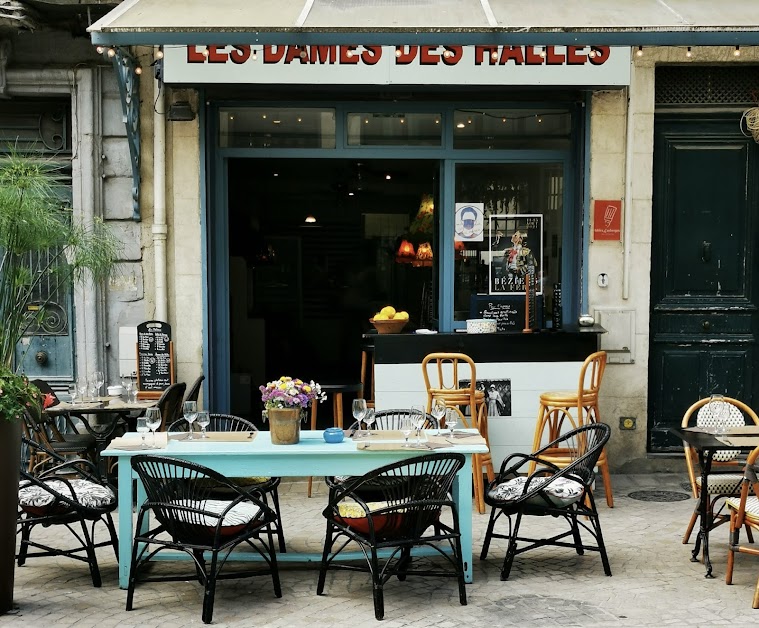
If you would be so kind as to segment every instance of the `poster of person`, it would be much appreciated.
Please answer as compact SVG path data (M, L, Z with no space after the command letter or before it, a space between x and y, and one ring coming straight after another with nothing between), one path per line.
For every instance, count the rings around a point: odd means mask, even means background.
M484 238L484 203L455 203L455 228L454 241L473 241L482 242Z
M511 214L507 215L490 215L489 220L489 244L490 248L489 283L489 294L524 294L526 277L530 274L535 275L536 294L542 294L541 260L543 256L542 225L543 217L539 214Z
M476 388L484 392L486 400L488 418L499 417L510 417L512 413L511 382L510 378L505 380L478 380ZM459 380L459 387L468 387L470 384L470 380ZM466 416L470 416L468 407L465 412Z

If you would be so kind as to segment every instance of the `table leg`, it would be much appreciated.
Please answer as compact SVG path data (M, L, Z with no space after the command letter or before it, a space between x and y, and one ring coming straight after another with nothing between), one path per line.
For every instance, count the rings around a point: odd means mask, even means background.
M118 464L118 524L119 568L119 588L127 589L128 585L132 543L134 535L132 505L133 492L132 471L129 456L120 456Z
M465 583L473 583L472 562L473 549L472 544L472 519L473 515L472 502L472 454L465 456L465 463L463 467L457 474L453 486L453 499L457 507L459 518L459 528L461 536L461 548L464 567Z
M709 554L709 533L712 523L709 508L708 477L712 462L713 450L701 450L699 453L699 461L702 472L701 475L701 486L699 498L700 524L691 559L694 562L698 562L698 557L699 551L702 547L702 556L706 571L705 578L712 578L712 566Z

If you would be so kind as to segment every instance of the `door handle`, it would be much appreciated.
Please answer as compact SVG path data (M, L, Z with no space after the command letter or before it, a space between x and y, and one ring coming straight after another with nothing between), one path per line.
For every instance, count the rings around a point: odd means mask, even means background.
M702 244L701 260L706 263L711 262L711 242L704 241Z
M707 332L711 330L711 322L707 320L706 320L702 322L702 327L703 331Z
M35 355L35 361L40 365L44 366L48 361L48 356L47 352L43 351L38 351Z

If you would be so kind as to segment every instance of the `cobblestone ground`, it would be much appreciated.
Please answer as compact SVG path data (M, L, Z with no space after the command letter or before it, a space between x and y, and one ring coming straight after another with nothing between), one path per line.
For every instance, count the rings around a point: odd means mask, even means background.
M759 567L756 557L737 555L733 586L725 585L727 527L713 531L711 550L715 579L705 579L703 564L689 562L692 545L682 545L681 538L694 505L694 500L661 503L632 500L627 494L637 490L656 489L687 493L684 475L632 475L614 477L615 508L607 509L600 490L598 500L613 576L605 577L597 552L578 557L572 549L542 548L517 557L509 581L501 582L498 575L505 548L503 541L493 542L488 560L478 559L487 520L487 516L474 514L474 583L467 586L469 606L459 606L455 582L439 578L392 580L386 586L384 627L429 626L452 628L462 626L677 626L758 625L759 611L750 607ZM104 585L97 590L91 586L87 565L62 558L36 558L16 570L15 602L18 608L0 619L0 626L152 627L169 628L200 624L202 590L196 581L144 584L136 590L134 611L124 612L125 593L117 587L117 567L113 554L105 548L98 550ZM370 583L366 574L342 572L328 576L325 596L315 595L317 573L313 565L281 565L282 599L274 598L269 577L219 582L213 624L217 626L260 626L264 627L349 625L353 628L379 625L374 618ZM321 484L309 500L304 482L283 483L281 493L288 546L297 551L320 550L324 531L321 513L326 492ZM529 529L540 529L554 522L541 520ZM42 534L61 536L61 531L52 529Z

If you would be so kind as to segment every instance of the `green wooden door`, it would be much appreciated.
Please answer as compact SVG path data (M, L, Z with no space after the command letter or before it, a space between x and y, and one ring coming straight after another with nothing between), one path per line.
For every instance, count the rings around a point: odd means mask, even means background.
M668 428L679 425L686 408L698 399L715 393L736 397L751 405L759 401L756 377L758 324L756 259L759 222L759 144L741 134L738 114L712 116L657 115L655 127L648 418L648 451L681 450L682 444L668 433Z

